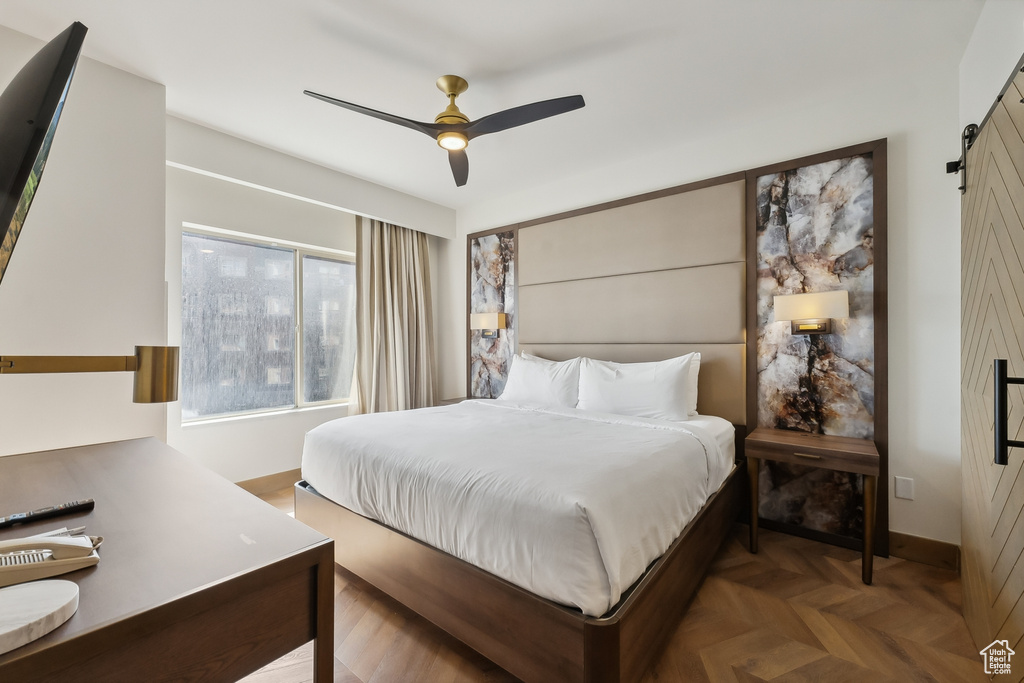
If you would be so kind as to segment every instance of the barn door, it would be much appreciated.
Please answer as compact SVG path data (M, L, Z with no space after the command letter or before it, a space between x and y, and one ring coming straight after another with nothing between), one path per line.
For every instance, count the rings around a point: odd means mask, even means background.
M1024 514L1024 448L1011 448L1007 466L994 465L993 359L1007 359L1007 375L1024 378L1024 158L1024 73L1018 73L983 124L973 145L966 155L966 191L962 198L961 405L963 510L962 519L962 580L965 617L978 649L1001 639L1020 657L1009 680L1024 670ZM1008 439L1024 441L1024 386L1011 384L1008 391Z

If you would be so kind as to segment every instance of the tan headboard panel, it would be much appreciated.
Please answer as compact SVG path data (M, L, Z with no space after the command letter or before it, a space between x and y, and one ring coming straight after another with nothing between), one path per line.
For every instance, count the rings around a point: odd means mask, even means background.
M660 360L695 351L702 353L698 400L698 412L722 416L736 424L746 424L745 362L745 184L733 177L721 182L562 218L518 228L518 348L555 360L584 356L621 362Z
M660 271L708 264L745 262L744 240L744 180L712 186L521 228L519 234L519 286L633 273Z
M598 341L604 343L743 343L744 322L743 310L745 265L741 262L650 272L532 285L519 285L520 314L518 331L521 339L534 343L582 343Z

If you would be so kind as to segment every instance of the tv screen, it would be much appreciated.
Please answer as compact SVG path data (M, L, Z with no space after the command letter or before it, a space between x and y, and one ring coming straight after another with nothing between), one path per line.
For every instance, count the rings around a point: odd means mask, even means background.
M83 24L76 22L40 50L18 73L0 96L0 216L0 283L4 275L40 181L59 118L67 95L87 29Z

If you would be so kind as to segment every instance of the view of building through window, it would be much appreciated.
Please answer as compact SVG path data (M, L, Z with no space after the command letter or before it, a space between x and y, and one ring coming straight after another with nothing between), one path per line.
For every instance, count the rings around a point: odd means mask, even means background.
M285 408L326 401L340 401L348 398L354 367L355 263L328 256L275 246L192 233L182 233L182 307L181 396L183 420L227 414Z
M355 328L355 264L317 256L303 255L302 260L302 278L303 400L308 403L348 398L353 378L356 345Z

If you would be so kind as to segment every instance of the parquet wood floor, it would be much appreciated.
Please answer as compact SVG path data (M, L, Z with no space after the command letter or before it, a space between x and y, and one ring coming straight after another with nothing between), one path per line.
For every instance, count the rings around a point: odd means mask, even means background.
M727 540L659 661L645 676L642 683L737 682L779 682L986 681L980 657L962 617L960 581L957 573L895 558L875 558L873 586L860 583L860 553L762 529L759 554L751 555L746 548L747 527L737 525ZM335 682L348 683L516 681L509 674L345 570L336 569L335 626ZM248 683L298 683L311 680L311 645L307 645L244 679ZM290 512L291 506L286 496L271 494L263 498Z

